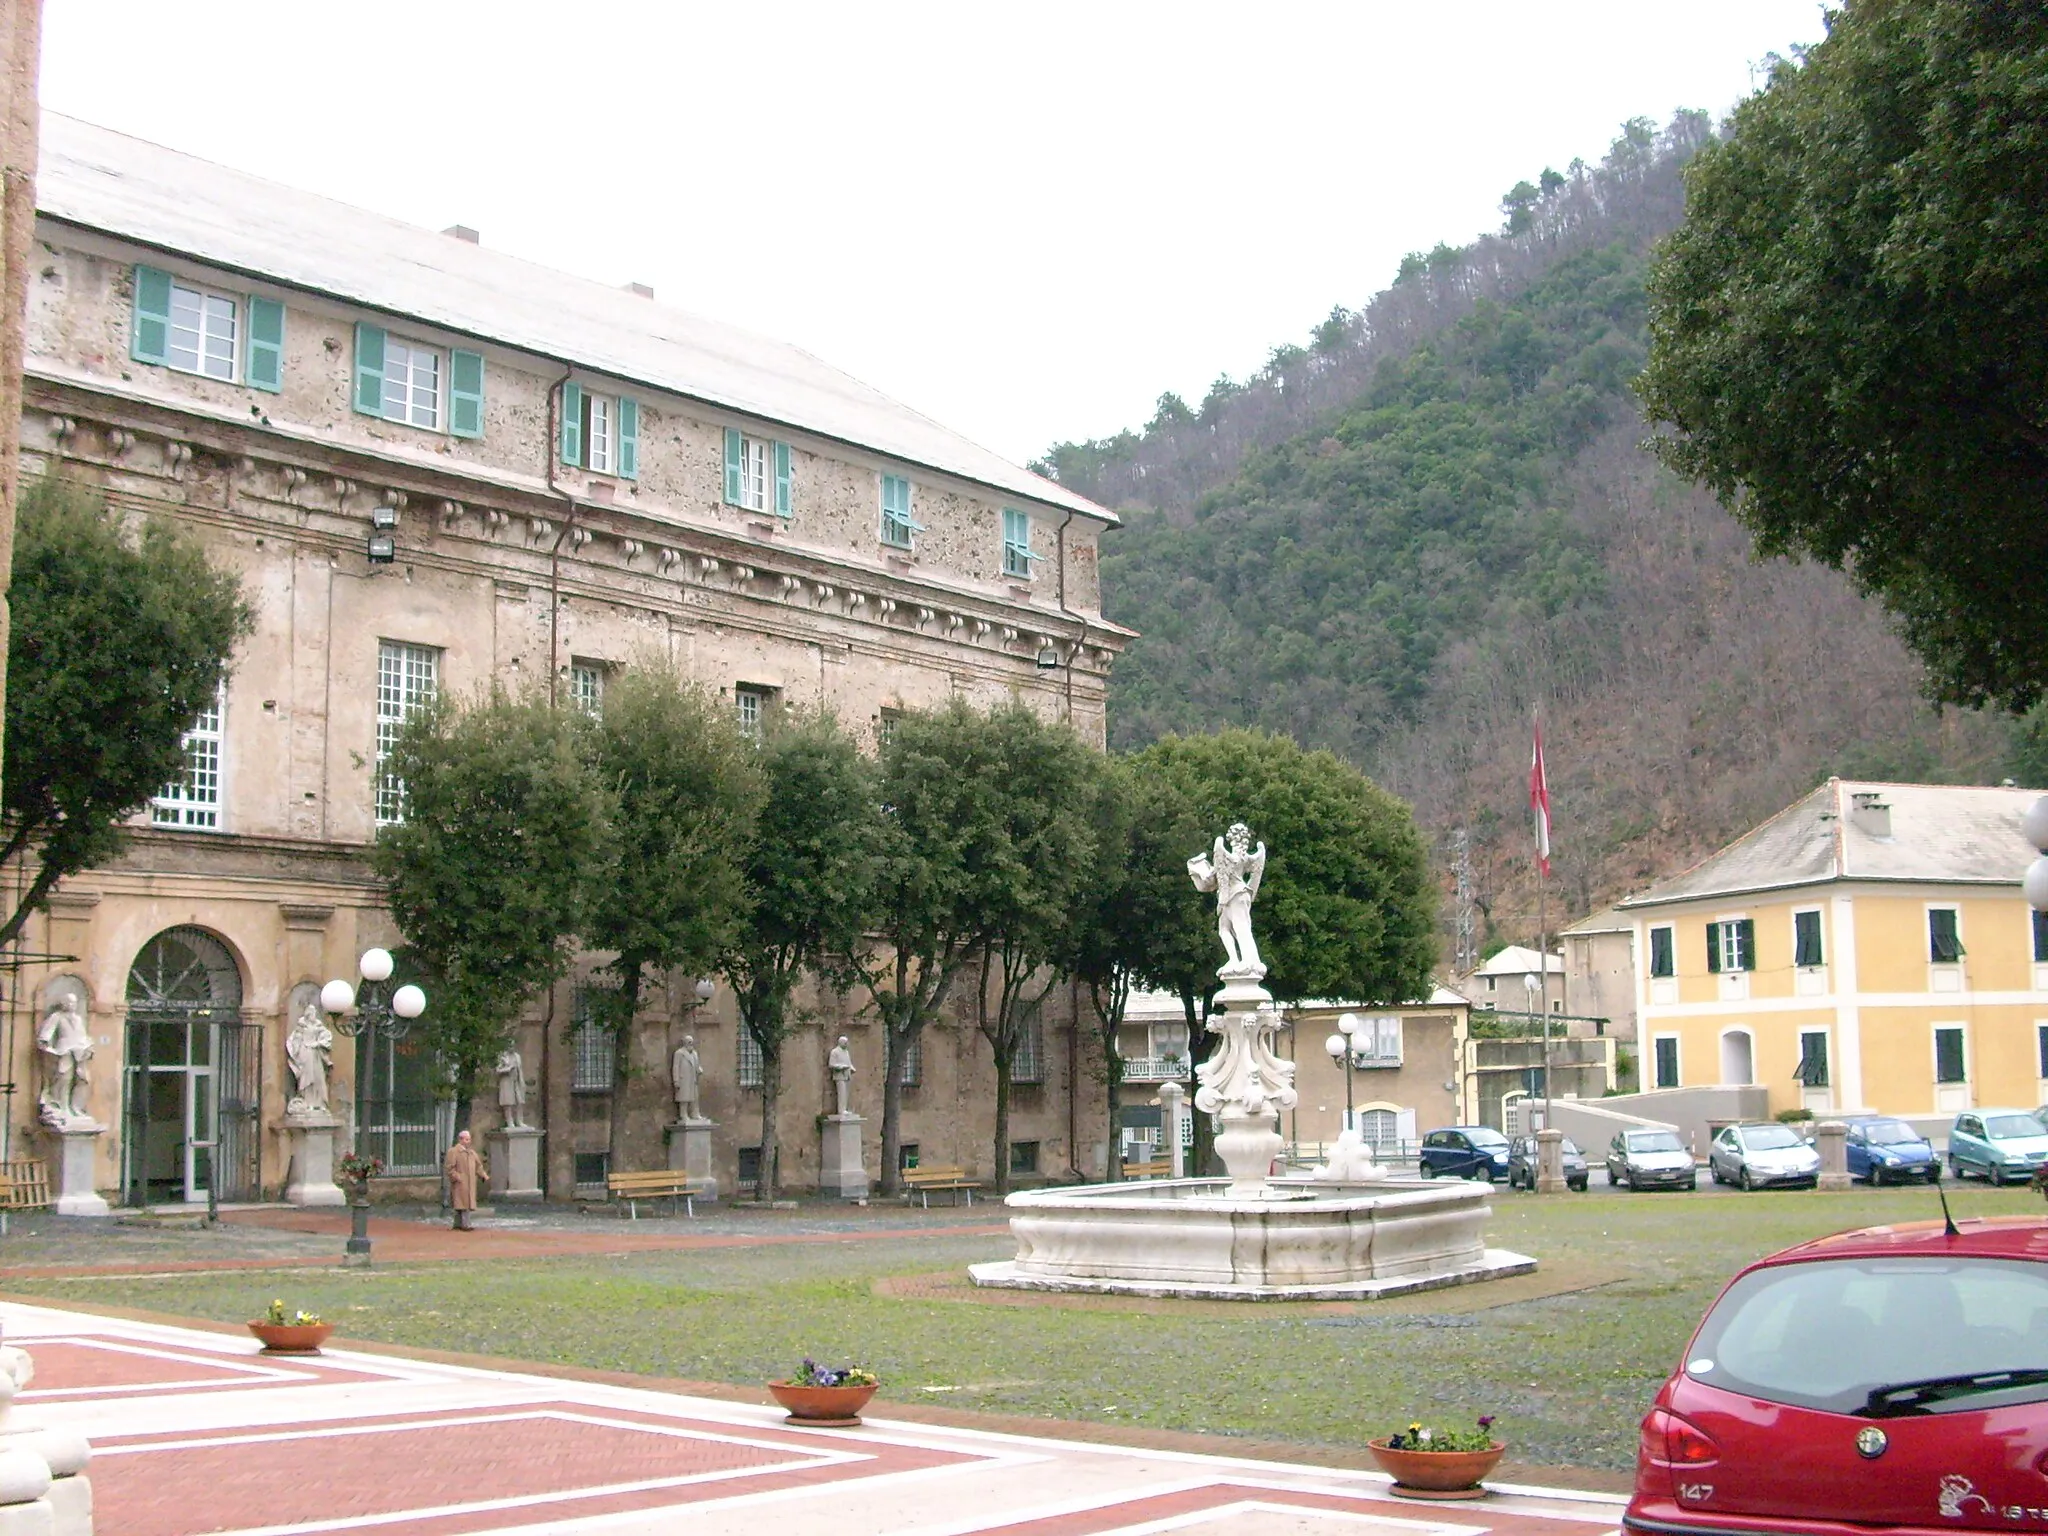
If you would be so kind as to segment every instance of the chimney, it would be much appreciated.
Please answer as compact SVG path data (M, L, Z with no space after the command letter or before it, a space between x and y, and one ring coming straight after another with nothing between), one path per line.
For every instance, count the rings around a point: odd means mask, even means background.
M441 231L445 235L473 245L480 245L480 234L476 229L460 224L454 224Z
M635 281L625 285L626 289L634 295L651 300L656 296L652 286Z
M1859 831L1873 838L1890 839L1892 835L1891 809L1876 791L1851 792L1850 823Z

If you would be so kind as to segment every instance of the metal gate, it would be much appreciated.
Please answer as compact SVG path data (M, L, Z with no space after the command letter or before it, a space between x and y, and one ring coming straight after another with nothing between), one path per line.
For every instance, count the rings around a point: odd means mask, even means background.
M259 1194L261 1026L240 1018L241 976L232 955L217 937L197 927L176 927L157 934L137 955L128 978L123 1083L122 1189L127 1203L193 1202L209 1195L228 1200L256 1199Z
M263 1029L262 1024L237 1018L217 1023L215 1133L218 1140L215 1168L219 1181L218 1199L224 1202L253 1202L261 1199L260 1170L260 1127Z

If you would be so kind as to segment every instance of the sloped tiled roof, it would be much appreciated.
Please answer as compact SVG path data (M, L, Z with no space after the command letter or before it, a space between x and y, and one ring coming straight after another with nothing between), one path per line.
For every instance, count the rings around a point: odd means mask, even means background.
M1763 891L1844 880L2017 886L2036 852L2020 831L2021 817L2041 791L2017 788L1897 784L1833 779L1690 869L1618 904L1624 910L1705 897ZM1883 818L1858 811L1860 802L1885 811ZM1888 820L1889 834L1877 829Z
M36 198L43 215L240 273L416 320L854 445L903 462L951 474L1001 493L1114 525L1116 514L1001 457L796 347L639 296L55 113L43 114Z

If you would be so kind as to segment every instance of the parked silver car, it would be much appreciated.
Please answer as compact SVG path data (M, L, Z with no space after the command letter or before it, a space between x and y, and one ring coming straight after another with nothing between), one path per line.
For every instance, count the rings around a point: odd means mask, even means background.
M1606 1159L1609 1184L1636 1190L1651 1188L1696 1189L1697 1176L1694 1158L1675 1132L1664 1128L1621 1132L1611 1140Z
M1709 1173L1716 1183L1733 1183L1746 1191L1774 1185L1816 1187L1820 1169L1819 1153L1785 1124L1771 1122L1725 1126L1714 1138L1709 1155Z

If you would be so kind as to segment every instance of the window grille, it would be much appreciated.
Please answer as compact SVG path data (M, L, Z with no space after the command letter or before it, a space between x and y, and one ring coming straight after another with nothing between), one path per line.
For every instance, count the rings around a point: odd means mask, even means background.
M610 1092L614 1085L616 1040L613 1032L596 1017L594 990L589 984L578 984L572 990L573 1050L571 1092Z
M587 714L594 716L601 714L604 677L602 665L590 662L577 662L572 664L570 675L570 689L572 701Z
M436 350L386 336L384 346L383 391L383 413L386 419L432 429L440 426L440 355Z
M386 767L401 730L410 715L432 702L437 690L439 650L395 641L380 641L376 739L377 770L375 800L376 821L381 825L403 820L406 795L402 781Z
M235 373L237 305L233 299L173 283L172 288L166 358L170 367L223 380L233 380Z
M1033 1008L1025 1019L1020 1021L1018 1042L1011 1063L1010 1079L1013 1084L1040 1084L1044 1079L1043 1023L1039 1009Z
M737 1032L736 1082L741 1089L760 1089L764 1084L764 1057L758 1041L750 1029L741 1023Z
M901 1044L901 1055L899 1065L899 1082L905 1086L918 1086L922 1080L922 1032Z
M222 782L222 750L223 684L212 704L203 710L183 738L184 767L179 778L165 785L152 802L152 822L155 826L194 829L216 829L219 825Z

